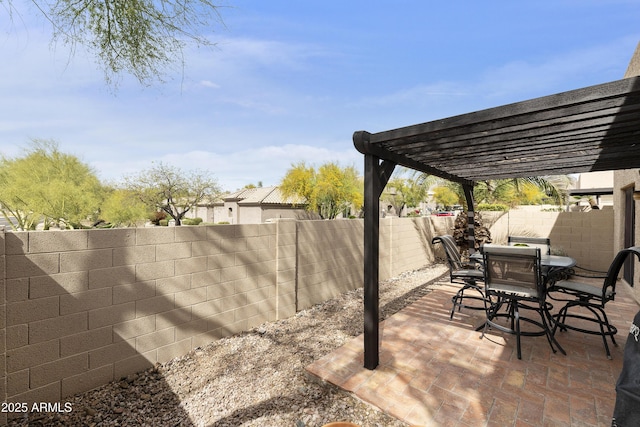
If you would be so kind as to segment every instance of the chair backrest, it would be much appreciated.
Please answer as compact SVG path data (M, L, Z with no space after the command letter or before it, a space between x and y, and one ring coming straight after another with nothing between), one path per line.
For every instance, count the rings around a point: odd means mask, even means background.
M550 238L533 237L519 236L508 236L508 246L514 246L537 247L541 249L541 255L551 255L551 245Z
M484 244L483 249L485 280L486 289L505 293L514 294L518 297L544 299L544 284L542 279L540 259L540 248L536 247L501 246L502 245Z
M603 284L602 298L604 302L608 299L613 299L618 276L621 269L629 255L635 255L640 260L640 246L626 248L620 251L617 254L609 268ZM633 287L633 283L628 284ZM608 294L611 297L607 298Z
M450 235L443 235L432 238L432 244L440 243L443 245L449 265L452 270L458 270L463 268L462 260L457 246L454 238Z

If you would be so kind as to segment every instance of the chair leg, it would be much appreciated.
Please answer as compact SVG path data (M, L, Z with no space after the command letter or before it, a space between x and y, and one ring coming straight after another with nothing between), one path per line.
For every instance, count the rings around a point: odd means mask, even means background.
M576 301L568 302L555 316L556 320L553 330L553 336L559 327L562 332L570 329L584 333L595 335L601 335L606 353L607 358L611 360L612 358L606 337L609 336L614 346L618 346L614 336L617 332L617 328L610 324L608 317L601 306L582 304ZM593 322L597 324L599 331L593 330L588 330L566 324L567 317ZM589 317L579 314L569 314L569 308L574 306L583 307L592 313L593 317Z
M566 352L560 344L555 338L556 325L555 324L553 330L551 329L551 325L553 321L552 316L547 307L546 303L542 303L540 307L540 312L544 329L545 329L548 342L554 353L556 353L556 349L560 351L564 355L566 355Z
M521 339L520 322L518 306L517 302L512 303L513 316L512 317L512 324L515 323L515 327L517 344L517 357L520 361L522 359L521 350Z
M463 301L465 297L465 291L472 289L478 292L481 296L467 296L468 299L480 300L485 301L485 296L481 289L474 283L468 283L461 287L457 292L452 298L452 308L450 314L450 320L452 320L457 306L459 312L462 307L472 309L476 309L480 310L485 308L481 307L476 307L468 306L464 305Z
M617 344L614 338L614 334L618 331L616 330L614 331L612 326L609 322L605 312L598 307L597 310L592 307L587 307L594 315L597 318L597 322L600 328L600 333L602 337L606 353L608 359L611 360L612 358L608 344L606 339L607 335L611 337L612 342L617 348ZM605 325L607 329L605 332ZM602 314L602 317L599 315Z
M484 324L476 328L476 332L482 329L482 333L480 339L484 338L485 334L487 330L490 326L489 321L493 319L497 311L498 311L502 304L500 300L496 301L495 303L491 301L491 297L487 294L484 300L484 307L486 316L486 320Z

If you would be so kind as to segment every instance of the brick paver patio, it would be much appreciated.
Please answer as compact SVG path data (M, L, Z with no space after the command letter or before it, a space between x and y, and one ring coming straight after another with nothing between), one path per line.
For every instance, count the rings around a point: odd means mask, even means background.
M429 426L610 426L615 398L615 382L622 367L622 353L631 322L639 307L626 293L624 286L619 286L617 300L606 306L611 322L618 327L617 347L610 345L613 360L607 360L601 337L570 331L557 333L556 337L568 354L553 353L544 337L522 337L522 360L517 360L515 336L492 331L482 340L475 327L483 323L483 312L464 309L449 320L451 297L459 287L442 282L429 294L381 323L381 342L380 365L375 371L363 368L363 335L359 336L306 368L311 375L349 391L359 398L412 425Z

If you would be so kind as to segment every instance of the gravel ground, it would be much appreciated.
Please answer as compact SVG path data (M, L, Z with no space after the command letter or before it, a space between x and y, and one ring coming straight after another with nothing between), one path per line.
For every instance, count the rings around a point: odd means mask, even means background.
M394 427L407 425L339 389L312 380L303 368L363 332L363 292L360 288L303 311L288 319L266 323L250 331L219 340L203 348L199 348L180 358L65 400L71 404L72 410L66 413L30 413L27 418L9 421L11 426L198 426L221 427L225 426L296 427L320 426L333 421L349 421L362 426ZM406 273L382 283L380 287L381 318L386 318L430 292L436 280L448 271L445 265L438 264Z

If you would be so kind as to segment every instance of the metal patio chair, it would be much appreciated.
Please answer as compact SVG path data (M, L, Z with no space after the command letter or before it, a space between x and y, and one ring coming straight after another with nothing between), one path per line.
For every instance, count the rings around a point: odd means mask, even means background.
M549 312L550 305L546 301L545 281L542 275L540 259L540 248L493 245L485 245L483 249L485 281L485 293L488 298L487 313L487 318L482 335L483 338L489 328L494 328L500 331L516 335L518 360L522 358L521 343L521 336L545 336L554 354L558 350L565 354L564 350L555 339L551 327L551 316ZM525 313L536 312L540 319L534 319L520 315L523 309ZM526 322L534 326L534 330L522 331L521 322ZM506 303L506 311L501 310Z
M607 336L611 338L612 343L617 346L614 336L617 332L617 328L610 323L605 311L606 303L614 300L616 293L616 285L620 271L625 261L631 255L636 255L640 260L640 247L629 247L618 252L604 277L603 284L599 286L570 279L554 282L548 290L550 299L567 303L554 316L555 320L554 333L558 327L562 331L569 329L584 333L602 336L607 358L612 359L607 340ZM583 320L584 326L577 323L567 323L567 319ZM560 293L572 297L568 299L554 295ZM597 328L589 329L585 328L590 324L595 324ZM592 315L588 316L586 312Z
M444 248L449 267L451 283L459 284L463 285L452 298L452 307L450 317L452 320L456 307L460 310L462 307L475 310L484 310L484 302L485 296L481 284L484 279L484 274L481 268L481 263L473 261L464 262L461 257L457 246L454 239L451 235L443 235L432 238L432 244L440 243ZM481 301L483 305L467 305L464 300ZM471 290L475 293L472 296L464 293Z
M515 246L538 247L541 251L541 255L551 255L551 245L550 238L533 237L523 236L508 236L508 246Z

